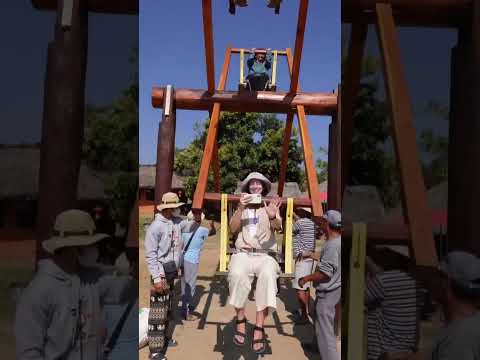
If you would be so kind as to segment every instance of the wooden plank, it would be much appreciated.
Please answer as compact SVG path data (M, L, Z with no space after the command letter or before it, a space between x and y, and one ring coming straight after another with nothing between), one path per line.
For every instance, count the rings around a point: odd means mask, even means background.
M328 209L332 209L341 211L342 207L342 189L341 164L342 160L341 155L341 94L339 89L338 98L339 100L338 111L336 115L332 117L332 121L329 127L328 165L328 190L327 188L328 195L327 197Z
M306 197L302 197L298 198L294 198L294 207L311 207L312 205L310 198ZM221 201L221 193L205 193L204 198L205 201ZM240 199L240 195L230 194L228 196L228 201L234 203L238 203ZM275 197L270 196L266 196L262 198L268 203ZM280 197L283 205L286 205L288 198L284 197Z
M220 103L223 111L244 112L277 113L287 113L296 111L296 105L303 105L307 114L312 115L331 115L336 111L337 105L337 95L334 93L314 93L308 92L298 93L293 96L285 92L279 92L261 91L257 92L219 91L213 93L200 89L176 89L176 96L175 100L177 109L190 110L198 110L209 111L215 102ZM152 90L152 106L160 109L163 105L163 99L165 91L163 87L154 87Z
M87 4L88 11L97 13L118 14L129 14L131 15L138 14L138 8L139 0L88 0ZM31 0L32 4L36 9L41 10L50 10L48 11L56 10L58 6L58 0Z
M244 53L243 49L241 49L240 56L240 77L239 82L240 84L244 84Z
M273 87L276 86L276 79L277 67L278 51L276 50L274 51L273 52L273 56L272 73L271 84Z
M312 201L312 209L313 217L316 218L320 217L323 213L318 181L312 145L308 129L308 124L306 119L304 107L300 105L301 106L297 106L297 114L302 145L304 156L304 160L309 194Z
M287 114L284 136L282 148L280 170L279 174L278 189L278 195L281 196L283 195L284 185L286 181L286 176L288 164L288 151L292 132L293 124L293 113ZM287 59L289 70L290 77L292 75L293 63L293 57L290 48L287 48ZM296 90L300 90L299 85Z
M357 96L360 86L360 82L362 70L363 56L368 27L366 24L356 22L352 24L347 63L345 67L345 74L342 82L341 91L343 99L342 104L341 143L342 148L341 152L342 156L341 174L342 178L341 183L341 193L343 194L348 179L352 153L352 147L353 129L354 125L353 121L353 117Z
M202 209L204 196L207 184L208 174L213 153L213 149L215 145L217 137L220 115L220 103L214 103L212 113L208 130L206 142L204 150L196 189L194 195L192 206L193 209ZM231 48L230 46L226 49L223 67L218 88L222 90L225 88L231 56Z
M293 243L292 237L293 221L293 199L288 197L287 204L286 214L285 231L285 236L284 259L285 267L284 274L293 274L293 247L292 249Z
M241 53L242 49L244 53L245 54L250 54L254 53L250 50L252 49L240 48L232 48L232 53ZM287 52L284 50L274 50L277 51L277 55L282 56L287 56ZM261 53L265 54L268 52L265 50L256 50L257 53Z
M221 194L221 222L220 245L220 251L219 270L223 272L227 271L227 265L228 257L227 253L228 243L228 213L227 215L228 207L228 196L225 194Z
M368 223L368 241L377 244L404 245L408 245L410 237L410 232L409 227L405 224L394 224L372 223ZM346 238L351 237L353 232L353 227L351 223L345 223L342 229L342 235Z
M292 71L290 86L290 93L296 93L299 80L299 75L300 67L302 52L303 47L304 35L306 24L308 8L308 0L301 0L300 3L298 17L296 37L295 45L294 50L294 55Z
M173 174L174 163L175 143L176 121L176 114L174 104L174 98L175 98L173 86L169 85L167 88L167 94L171 94L165 97L164 112L162 116L162 120L159 125L157 144L156 171L155 180L155 205L161 204L161 200L164 193L171 191L171 186ZM155 212L157 211L155 206Z
M352 249L351 251L347 298L348 324L347 333L351 335L347 337L347 342L346 346L347 350L346 360L353 360L364 359L365 346L364 342L365 328L365 300L363 295L365 292L365 271L366 249L366 236L367 230L365 224L358 223L354 225L352 241Z
M416 141L416 134L413 122L412 106L410 100L404 71L401 61L400 50L391 7L385 4L377 4L376 9L378 20L378 32L384 64L385 77L387 85L387 90L392 106L392 118L393 136L396 152L397 161L401 178L403 207L407 221L410 227L413 254L418 265L437 266L437 258L433 236L431 216L427 204L427 200L419 154Z
M207 74L207 78L208 92L213 93L215 89L215 78L214 55L213 29L212 20L212 5L211 0L202 0L203 22L204 35L206 68Z

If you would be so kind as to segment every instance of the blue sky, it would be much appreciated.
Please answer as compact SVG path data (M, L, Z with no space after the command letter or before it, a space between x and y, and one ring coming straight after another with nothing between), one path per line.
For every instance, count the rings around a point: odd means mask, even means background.
M43 95L48 43L53 40L55 12L35 10L29 0L2 0L2 10L0 14L0 40L3 53L9 55L2 57L0 96L3 100L0 112L3 125L0 134L0 144L36 143L40 141L43 104ZM89 44L86 89L87 103L105 105L109 104L125 89L130 85L135 69L129 62L133 49L138 47L138 17L117 15L89 14Z
M155 163L158 124L161 118L161 109L152 109L150 95L152 87L170 84L178 88L207 88L201 1L188 1L190 8L176 1L142 0L140 4L140 121L139 129L140 141L140 163L145 164ZM275 15L273 9L266 8L266 1L251 1L247 8L238 8L235 17L227 12L228 1L213 1L213 25L215 60L215 75L217 84L223 60L224 53L228 43L235 47L268 47L274 49L294 48L299 1L285 1L279 15ZM341 33L340 18L340 0L325 0L323 1L310 1L300 72L300 84L303 91L333 91L340 81L340 37ZM207 112L177 110L176 147L184 147L190 143L194 136L193 127L196 121L206 119ZM328 146L328 133L329 117L308 116L309 128L315 150L322 146ZM238 55L232 57L227 85L227 89L236 89L239 78L239 62ZM287 61L283 58L279 63L277 71L279 90L289 88L289 79ZM278 117L284 119L283 115Z

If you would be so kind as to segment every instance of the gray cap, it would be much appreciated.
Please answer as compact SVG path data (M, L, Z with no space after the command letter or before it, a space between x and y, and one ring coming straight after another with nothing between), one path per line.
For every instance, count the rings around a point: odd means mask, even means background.
M440 270L461 287L466 290L475 292L476 294L480 294L480 258L470 253L462 251L453 251L446 256L445 260L440 263Z
M324 214L322 215L322 219L323 218L333 227L341 227L341 213L335 210L329 210Z

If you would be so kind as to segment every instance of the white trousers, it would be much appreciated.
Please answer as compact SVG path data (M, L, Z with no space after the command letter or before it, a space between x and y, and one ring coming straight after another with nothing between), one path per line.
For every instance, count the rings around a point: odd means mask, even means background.
M255 275L257 278L255 294L256 307L257 311L261 311L268 307L276 308L277 282L280 273L280 269L279 265L274 258L266 254L252 254L240 252L232 255L229 266L228 282L229 284L229 304L237 308L244 308L250 292L252 282Z

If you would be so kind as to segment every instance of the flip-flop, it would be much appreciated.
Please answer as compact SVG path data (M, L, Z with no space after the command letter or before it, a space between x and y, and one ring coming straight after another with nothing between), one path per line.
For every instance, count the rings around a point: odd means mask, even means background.
M267 344L266 345L266 340L265 331L263 327L261 327L255 326L254 329L254 334L256 330L262 332L262 338L260 339L253 339L252 342L252 351L256 353L257 354L262 354L265 352ZM262 343L263 345L261 348L257 349L254 348L255 344L259 344L257 343Z
M241 333L241 332L237 330L237 326L236 326L234 332L233 340L234 344L240 347L244 346L245 345L246 331L245 333ZM247 321L246 317L245 317L241 320L236 319L235 324L236 322L236 325L240 324L245 323L246 325ZM237 336L239 336L243 338L243 342L238 341L236 337Z

